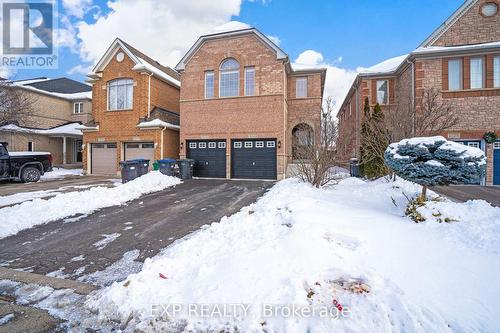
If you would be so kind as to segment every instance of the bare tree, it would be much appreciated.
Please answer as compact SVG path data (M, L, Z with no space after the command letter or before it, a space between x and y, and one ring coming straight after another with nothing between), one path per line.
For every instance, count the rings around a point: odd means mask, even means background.
M324 103L321 114L321 131L318 135L314 136L313 140L307 144L297 146L295 150L297 170L296 174L302 180L311 183L314 187L319 187L324 185L335 179L335 172L332 171L332 167L338 165L338 157L336 144L338 137L338 125L334 118L333 113L334 102L332 98L328 98Z
M7 80L2 80L0 83L0 125L11 123L18 124L22 124L32 112L36 101L32 94L30 94L17 87Z

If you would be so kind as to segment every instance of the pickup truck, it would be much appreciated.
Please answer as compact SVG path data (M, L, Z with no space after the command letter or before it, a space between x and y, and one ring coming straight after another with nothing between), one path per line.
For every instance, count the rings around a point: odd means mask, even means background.
M9 153L7 149L8 144L5 142L0 142L0 180L20 180L23 182L37 182L44 173L52 170L52 156L50 153L42 152L13 152Z

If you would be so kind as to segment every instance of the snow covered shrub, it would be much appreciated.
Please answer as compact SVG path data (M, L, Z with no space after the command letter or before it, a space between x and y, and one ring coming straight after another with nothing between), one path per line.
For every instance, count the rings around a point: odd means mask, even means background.
M433 137L418 137L409 139L405 139L389 145L385 152L385 163L390 168L398 175L404 179L414 182L423 186L422 191L421 198L424 202L426 198L426 186L457 184L469 183L478 181L484 176L486 167L486 158L483 151L477 148L467 146L451 141L447 141L443 136L435 136Z

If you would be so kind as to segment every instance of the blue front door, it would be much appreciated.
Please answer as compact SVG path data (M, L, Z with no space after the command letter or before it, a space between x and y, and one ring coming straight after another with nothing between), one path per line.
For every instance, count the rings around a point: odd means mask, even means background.
M498 141L494 143L493 157L493 184L496 185L500 185L500 141Z

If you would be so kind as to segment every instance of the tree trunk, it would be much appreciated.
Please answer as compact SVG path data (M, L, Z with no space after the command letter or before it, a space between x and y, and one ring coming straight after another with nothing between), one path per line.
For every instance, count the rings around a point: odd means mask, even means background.
M422 201L426 201L426 198L427 186L423 185L422 188L422 192L420 197Z

